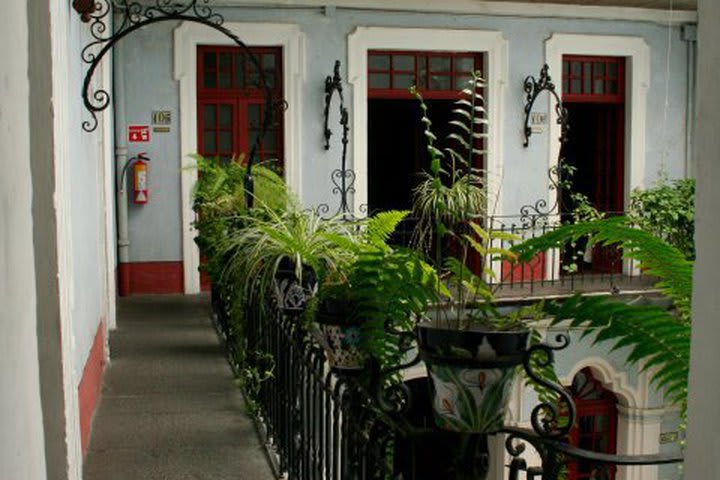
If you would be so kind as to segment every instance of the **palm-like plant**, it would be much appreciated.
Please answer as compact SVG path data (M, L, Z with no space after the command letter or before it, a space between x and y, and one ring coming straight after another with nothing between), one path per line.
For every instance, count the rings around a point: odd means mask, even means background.
M621 217L616 217L596 221L567 225L513 247L520 261L527 261L539 253L560 247L588 236L591 242L602 245L615 245L622 248L625 256L639 261L646 273L659 279L655 286L673 302L674 311L654 306L623 302L615 297L584 297L577 295L561 303L546 303L545 310L553 316L553 324L569 321L571 326L584 326L584 336L594 335L594 343L611 342L613 350L625 347L630 349L627 361L645 370L653 368L651 380L657 388L663 389L670 400L679 405L684 415L687 402L687 384L689 369L692 272L692 262L686 259L682 252L647 232L632 227L628 220Z

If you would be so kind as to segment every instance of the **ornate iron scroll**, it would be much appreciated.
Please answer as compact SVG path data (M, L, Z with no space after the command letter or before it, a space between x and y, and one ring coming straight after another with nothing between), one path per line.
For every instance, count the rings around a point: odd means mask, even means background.
M559 139L562 144L567 140L568 120L568 116L567 109L565 109L560 98L555 89L555 86L548 72L549 67L546 63L541 69L539 78L537 79L533 76L528 76L524 81L524 90L526 94L526 104L524 108L525 116L524 134L525 136L524 147L529 147L529 139L532 134L532 130L529 125L531 112L534 104L538 96L544 91L548 91L556 100L555 109L557 116L557 122L561 127L561 135Z
M187 21L201 24L222 33L240 47L258 73L259 87L264 93L265 101L262 127L252 145L247 162L246 189L248 205L252 205L253 189L252 169L264 135L273 123L277 106L285 106L284 101L274 102L266 77L258 59L238 36L223 25L225 19L206 4L210 0L155 0L151 3L137 0L94 0L94 9L83 13L83 21L88 22L92 40L81 50L81 58L89 66L84 79L82 90L83 103L91 118L82 122L82 128L87 132L93 132L98 126L97 114L108 108L111 102L110 93L103 89L94 89L91 84L94 75L101 61L118 41L141 28L164 21ZM113 13L117 13L113 27L108 26Z
M339 108L340 118L339 122L342 127L342 146L341 167L333 170L330 177L333 185L332 191L333 195L339 195L341 201L333 216L338 216L345 220L351 220L355 218L348 201L348 196L355 193L354 187L356 176L354 170L347 168L347 151L349 127L349 118L348 111L344 104L342 81L340 74L340 61L336 59L332 76L328 75L325 80L324 134L325 150L330 150L330 139L333 133L329 127L330 108L333 96L337 92L340 102ZM327 216L330 212L330 206L324 203L318 206L317 210L320 215ZM360 206L361 211L366 211L366 206Z
M555 110L557 117L556 122L561 126L561 134L559 140L562 146L567 140L568 132L568 111L563 105L550 76L548 72L549 68L546 63L540 70L540 75L538 79L533 76L526 77L524 81L524 90L526 94L524 133L524 147L529 147L529 139L532 134L532 130L529 124L532 109L537 98L544 91L548 91L555 99ZM522 206L520 210L520 220L523 228L532 228L545 225L549 216L560 213L561 178L562 177L562 147L557 163L548 169L549 189L557 191L556 199L552 206L548 208L548 202L544 199L537 200L535 203Z

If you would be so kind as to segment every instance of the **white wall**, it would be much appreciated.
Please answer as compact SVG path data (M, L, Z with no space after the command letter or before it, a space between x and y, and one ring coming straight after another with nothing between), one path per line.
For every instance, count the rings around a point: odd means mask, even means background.
M0 245L0 382L0 478L22 480L44 479L46 475L39 377L35 303L36 297L33 250L32 193L30 158L27 7L25 2L8 2L0 19L0 57L4 60L0 75L0 172Z
M689 396L689 419L685 477L689 480L702 480L719 477L720 468L720 384L717 380L720 363L720 328L719 324L720 300L717 289L720 284L720 217L717 210L720 203L720 189L716 188L720 180L720 162L717 155L720 150L720 137L717 132L720 121L720 97L717 90L717 80L720 75L720 31L717 27L717 20L720 16L720 3L715 0L699 0L699 11L697 117L694 148L697 169L696 224L696 245L697 257L693 285L693 323Z

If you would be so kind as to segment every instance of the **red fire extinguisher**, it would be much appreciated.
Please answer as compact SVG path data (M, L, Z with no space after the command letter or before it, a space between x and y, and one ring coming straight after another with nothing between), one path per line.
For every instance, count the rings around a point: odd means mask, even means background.
M128 160L123 168L119 184L120 193L122 192L127 170L132 166L133 202L136 204L146 204L148 201L148 170L150 159L146 156L146 152L142 152Z
M136 159L133 165L133 200L135 204L146 204L148 201L148 165L149 159L146 157L144 152L137 155Z

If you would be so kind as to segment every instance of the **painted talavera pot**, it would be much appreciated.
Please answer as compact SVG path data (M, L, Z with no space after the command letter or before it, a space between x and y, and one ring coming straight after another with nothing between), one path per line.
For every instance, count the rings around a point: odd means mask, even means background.
M521 364L527 348L529 331L516 331L450 330L421 324L418 328L418 339L421 356L427 367L435 422L438 428L466 433L492 433L502 429L508 401L517 366Z
M305 265L302 266L302 278L300 282L296 276L295 265L289 258L283 258L280 262L275 276L274 283L275 291L279 306L284 313L289 314L296 314L305 310L307 303L317 292L318 285L317 276L312 268Z
M360 338L361 332L359 326L332 325L321 325L323 344L330 367L336 370L359 370L364 368L365 356L360 347Z
M325 350L327 359L332 369L341 372L357 371L364 368L366 356L361 347L361 327L349 321L352 311L352 306L346 301L334 299L324 299L320 304L316 316L316 320L320 326L320 342Z

